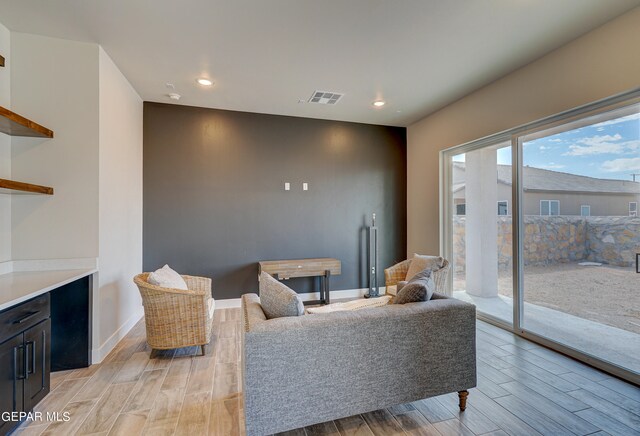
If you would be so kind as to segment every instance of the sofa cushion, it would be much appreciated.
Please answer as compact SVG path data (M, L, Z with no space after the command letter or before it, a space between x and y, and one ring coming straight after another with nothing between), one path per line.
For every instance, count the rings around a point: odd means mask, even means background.
M390 296L381 296L381 297L365 299L359 299L346 302L334 303L318 307L308 308L307 312L311 314L328 313L342 311L353 311L368 308L384 306L388 304L392 297Z
M304 307L302 301L297 293L265 272L262 272L260 276L259 290L260 296L260 302L267 319L292 316L299 316L304 314Z
M442 268L444 264L444 258L437 256L421 255L416 253L413 257L410 264L409 268L407 272L405 280L409 281L418 273L426 269L434 271L438 270Z
M150 284L161 287L166 288L185 290L189 289L185 281L177 272L172 269L167 265L165 266L149 274L147 280Z
M435 290L435 283L432 276L432 269L427 268L418 273L405 285L397 292L394 304L402 304L415 302L428 301L432 297Z

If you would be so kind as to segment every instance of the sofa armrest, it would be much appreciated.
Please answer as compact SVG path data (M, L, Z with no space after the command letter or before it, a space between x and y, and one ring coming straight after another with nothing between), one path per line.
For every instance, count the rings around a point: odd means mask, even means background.
M260 299L257 294L245 294L241 296L242 315L242 327L244 331L250 331L252 326L255 328L255 325L259 323L267 320L266 316L261 308Z

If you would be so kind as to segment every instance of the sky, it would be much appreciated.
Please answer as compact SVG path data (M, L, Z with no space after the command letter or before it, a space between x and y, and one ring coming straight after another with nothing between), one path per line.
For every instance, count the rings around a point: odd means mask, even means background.
M602 122L538 139L524 143L523 161L524 165L599 178L627 180L632 180L631 174L640 172L640 112L631 115ZM640 181L640 173L635 179Z
M523 165L551 170L599 178L626 180L632 180L631 173L639 173L635 179L640 182L640 111L631 115L617 118L529 141L523 143ZM511 165L511 147L498 149L498 163ZM464 157L460 155L453 158L456 161L464 161Z

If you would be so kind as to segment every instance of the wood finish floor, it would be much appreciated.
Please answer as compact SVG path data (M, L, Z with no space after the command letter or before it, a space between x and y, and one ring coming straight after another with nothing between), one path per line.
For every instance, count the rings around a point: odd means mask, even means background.
M284 433L291 436L342 435L496 435L640 435L640 389L483 322L477 321L478 387L471 390L465 412L459 413L456 393L432 398ZM144 326L141 322L123 339L103 363L83 369L52 374L52 391L38 407L37 411L69 411L71 421L50 424L26 423L15 432L24 436L46 434L58 435L87 434L116 435L243 435L241 394L239 386L239 359L240 309L216 310L213 338L205 356L196 355L196 347L161 353L149 360L150 351L145 342Z

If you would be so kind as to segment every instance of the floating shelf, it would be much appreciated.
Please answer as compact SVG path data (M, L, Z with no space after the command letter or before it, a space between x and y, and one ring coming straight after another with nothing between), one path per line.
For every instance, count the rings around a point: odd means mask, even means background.
M53 131L44 127L5 108L0 106L0 132L13 136L37 137L48 138L53 138Z
M20 182L4 179L0 179L0 194L36 194L53 195L54 191L53 188L44 186Z

